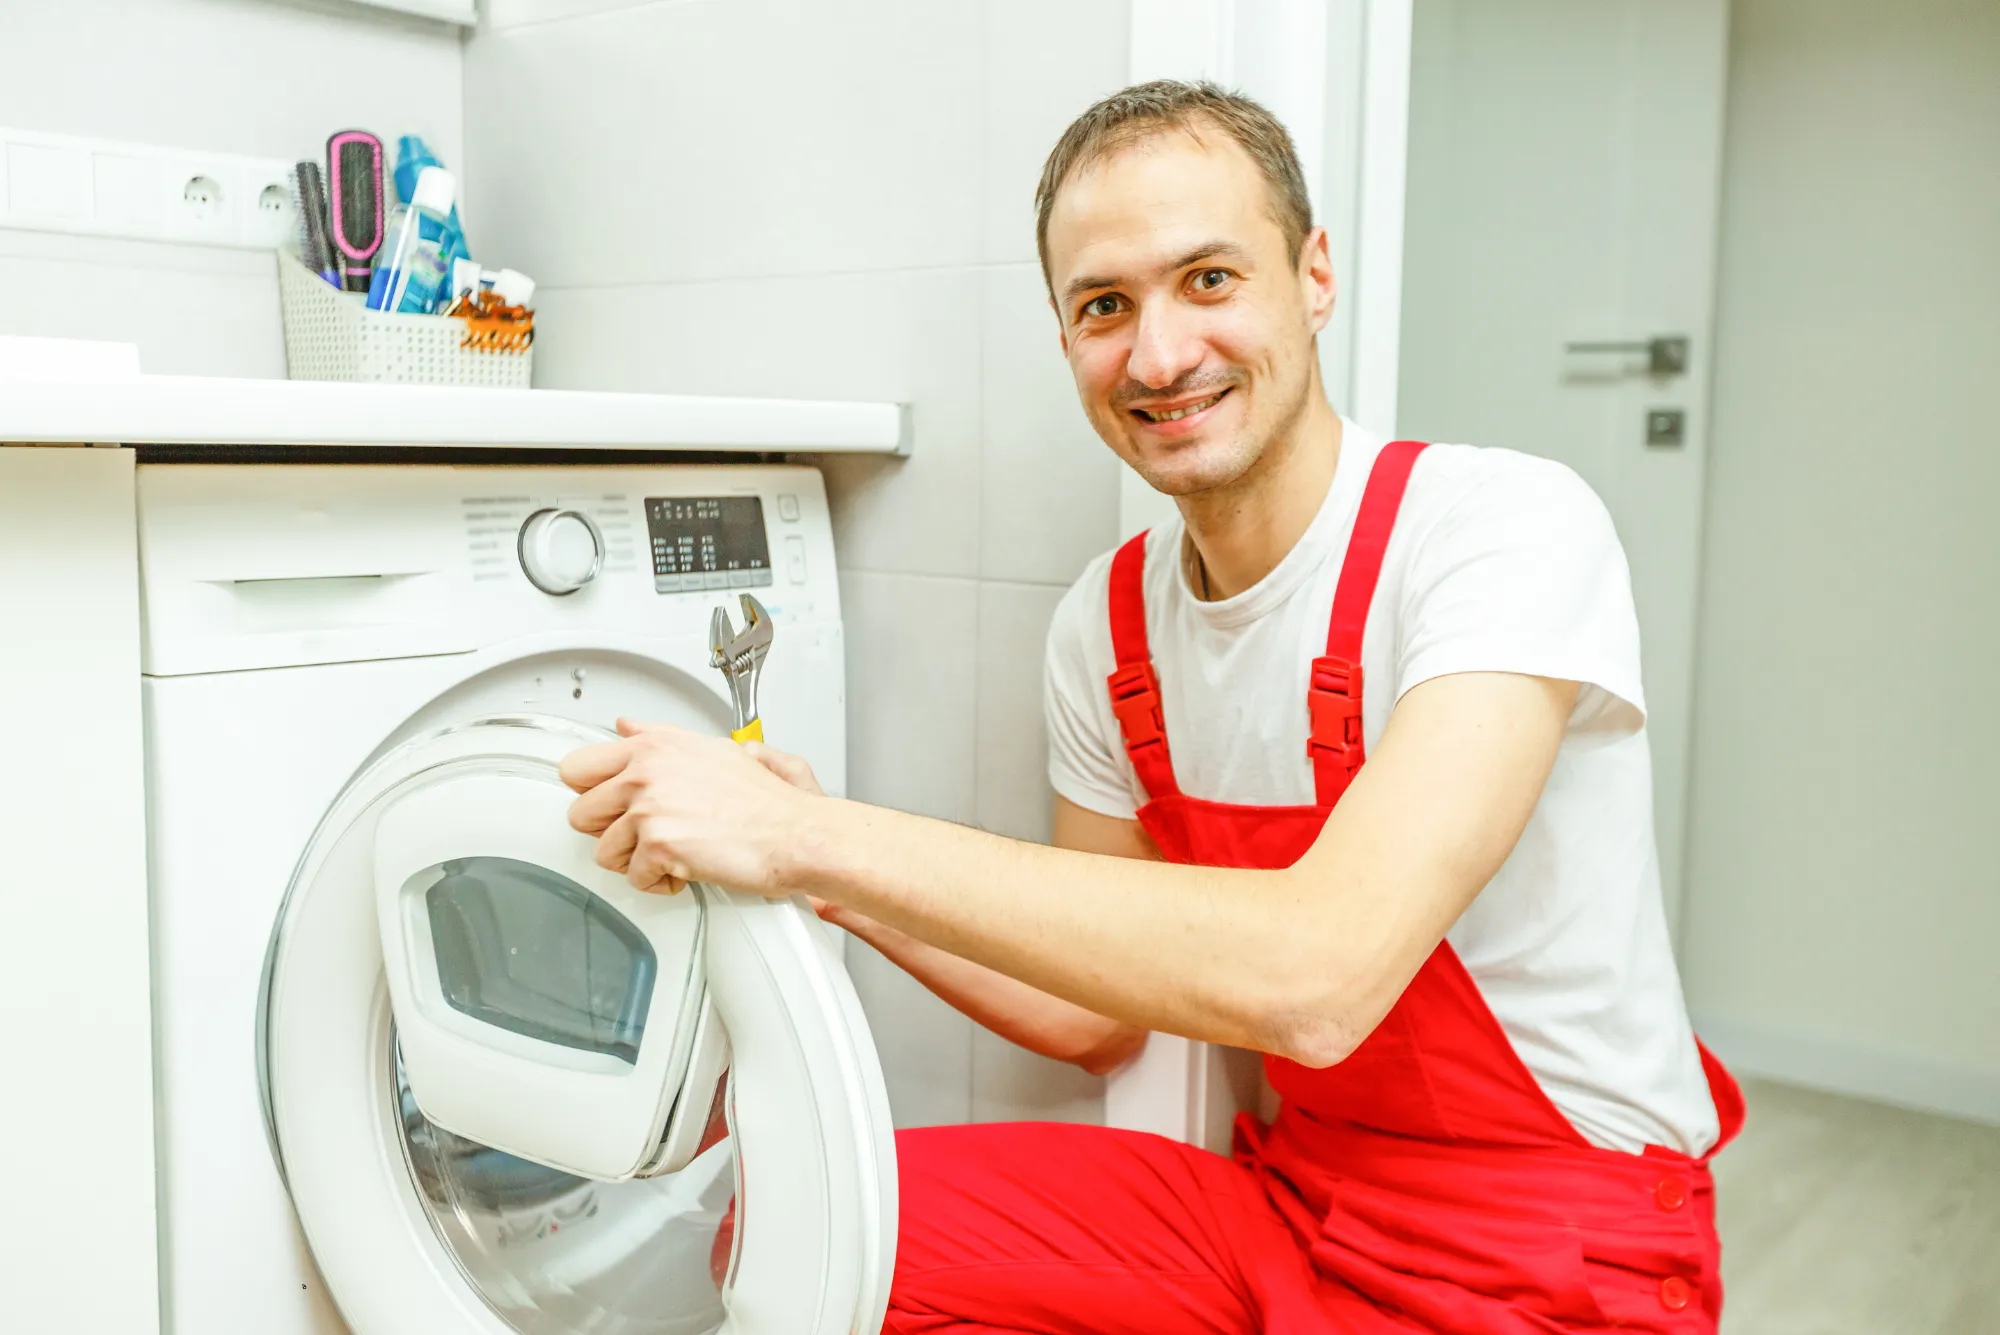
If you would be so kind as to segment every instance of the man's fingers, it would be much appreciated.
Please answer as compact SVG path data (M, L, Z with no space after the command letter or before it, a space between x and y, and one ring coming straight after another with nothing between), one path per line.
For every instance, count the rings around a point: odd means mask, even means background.
M559 775L562 781L573 790L583 792L596 787L622 771L630 760L631 748L623 742L607 742L584 747L572 752L563 759L559 768Z
M637 841L638 818L627 812L610 825L599 838L595 858L598 865L615 873L623 873L628 870Z
M822 789L808 762L801 757L758 742L751 742L744 745L744 751L765 768L796 788L815 794L823 794Z
M676 731L675 725L660 723L648 723L620 716L615 722L615 729L622 737L631 738L647 732L660 731Z
M569 822L573 828L585 834L598 835L609 829L627 810L632 797L633 783L614 779L597 784L584 792L569 807Z
M642 822L633 821L635 844L626 872L627 880L638 890L659 893L676 893L686 885L686 870L658 840L648 838Z

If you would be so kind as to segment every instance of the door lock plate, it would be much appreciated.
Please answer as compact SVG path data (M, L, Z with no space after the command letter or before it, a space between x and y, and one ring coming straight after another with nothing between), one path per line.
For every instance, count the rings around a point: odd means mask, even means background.
M1645 443L1650 447L1676 448L1685 444L1686 411L1678 408L1649 409L1645 416Z

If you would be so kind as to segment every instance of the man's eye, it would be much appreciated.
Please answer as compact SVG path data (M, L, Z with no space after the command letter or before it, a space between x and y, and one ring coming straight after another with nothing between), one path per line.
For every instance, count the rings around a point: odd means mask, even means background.
M1228 281L1230 274L1228 270L1217 268L1210 268L1199 272L1196 276L1195 281L1197 288L1204 290L1212 290L1221 286Z
M1099 317L1107 317L1116 313L1118 300L1116 296L1107 294L1093 299L1085 304L1082 311L1086 316Z

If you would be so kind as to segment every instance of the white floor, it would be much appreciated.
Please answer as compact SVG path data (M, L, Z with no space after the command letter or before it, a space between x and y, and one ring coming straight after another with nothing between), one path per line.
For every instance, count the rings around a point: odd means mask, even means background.
M1745 1081L1751 1114L1741 1139L1715 1160L1726 1291L1723 1335L2000 1335L2000 1129L1761 1081Z

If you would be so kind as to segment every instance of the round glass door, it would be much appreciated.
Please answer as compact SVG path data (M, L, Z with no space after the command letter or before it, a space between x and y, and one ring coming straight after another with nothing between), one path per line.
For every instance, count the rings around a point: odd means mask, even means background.
M422 1116L396 1053L393 1076L404 1158L431 1226L463 1274L489 1307L521 1335L570 1335L585 1331L616 1335L707 1335L721 1327L735 1234L736 1158L728 1133L726 1093L717 1099L698 1156L678 1173L611 1184L575 1177L496 1151L437 1127Z
M893 1139L878 1064L852 986L810 909L699 886L704 1002L726 1040L713 1060L728 1077L685 1102L688 1136L674 1172L607 1182L558 1171L456 1133L424 1116L403 1058L410 1037L393 1014L376 902L378 830L411 792L454 790L474 801L494 763L549 776L568 750L605 734L557 719L487 718L416 738L368 765L334 804L305 850L277 922L267 960L259 1046L268 1129L306 1240L353 1335L585 1335L847 1335L879 1329L894 1261L896 1191ZM568 883L585 874L574 857L519 867L473 850L411 865L425 870L413 893L435 959L442 1007L518 1041L553 1045L586 1062L623 1065L654 1031L638 1027L646 987L665 987L638 941L574 896ZM493 849L511 847L495 814Z

